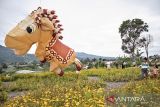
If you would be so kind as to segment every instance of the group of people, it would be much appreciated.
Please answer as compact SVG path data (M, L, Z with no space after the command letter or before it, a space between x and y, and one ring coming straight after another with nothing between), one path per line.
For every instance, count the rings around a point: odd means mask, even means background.
M156 78L159 76L159 71L158 66L159 65L155 64L151 67L149 65L148 60L145 56L145 58L143 58L143 60L140 66L141 70L141 77L142 79L147 77ZM127 62L123 61L121 64L122 69L126 68L127 64ZM111 68L111 62L107 62L106 65L106 67L109 71ZM119 65L117 62L114 63L116 67L117 69ZM134 68L136 65L136 63L135 62L132 63L133 65Z
M141 77L144 78L150 76L152 78L157 78L159 74L158 73L159 71L158 66L159 65L155 64L154 65L151 69L148 63L148 59L146 57L143 59L143 63L140 65L141 69Z

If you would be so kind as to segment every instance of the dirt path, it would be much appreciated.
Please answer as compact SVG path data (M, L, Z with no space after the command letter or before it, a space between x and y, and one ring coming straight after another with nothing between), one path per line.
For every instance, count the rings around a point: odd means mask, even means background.
M20 92L9 92L8 95L8 99L13 98L17 96L21 96L25 95L26 92L22 91Z
M106 82L107 87L106 85L106 91L111 91L109 90L114 89L122 87L126 84L128 83L126 82Z
M106 82L106 86L107 85L105 89L107 91L111 91L109 90L114 89L122 87L129 82ZM99 81L101 79L99 77L95 76L88 76L88 80L91 81Z
M6 87L10 85L10 84L14 82L2 82L2 86Z
M25 95L26 91L15 91L13 92L9 92L8 95L8 99L13 98L17 96L21 96ZM3 87L10 87L8 86L14 82L2 82Z
M95 76L88 76L88 80L91 81L99 81L101 79L99 77Z

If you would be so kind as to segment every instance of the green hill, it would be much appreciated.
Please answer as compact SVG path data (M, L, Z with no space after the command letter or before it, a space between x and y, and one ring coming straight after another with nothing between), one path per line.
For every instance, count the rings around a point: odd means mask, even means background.
M0 45L0 63L8 63L23 62L28 62L32 61L37 60L35 56L31 54L28 54L24 56L16 56L13 51L13 50L10 49Z
M10 49L0 45L0 63L11 63L20 62L24 63L22 62L28 62L26 63L34 61L38 61L36 57L32 54L28 54L24 56L16 56L13 51L13 50ZM89 54L82 52L77 52L77 57L80 59L84 59L88 58L91 59L95 58L98 59L100 58L109 60L113 60L116 58L112 57L108 57L100 56Z

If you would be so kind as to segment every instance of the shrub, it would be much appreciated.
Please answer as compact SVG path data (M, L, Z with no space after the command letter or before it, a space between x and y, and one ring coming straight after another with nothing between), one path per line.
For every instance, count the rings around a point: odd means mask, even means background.
M0 67L0 74L4 72L3 71L1 64Z
M6 91L2 91L1 93L0 91L0 102L5 102L6 101L8 97L8 93Z

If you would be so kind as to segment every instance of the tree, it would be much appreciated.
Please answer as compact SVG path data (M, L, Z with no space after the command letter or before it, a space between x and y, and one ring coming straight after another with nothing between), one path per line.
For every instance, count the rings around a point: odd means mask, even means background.
M137 49L136 54L135 54L137 58L140 58L141 56L144 52L140 52L142 51L139 49Z
M102 59L102 61L107 61L107 59Z
M145 52L141 52L141 50L139 49L137 49L136 56L136 64L139 65L141 64L141 57L142 59L141 55Z
M130 20L123 21L123 22L120 26L119 31L122 41L122 47L121 47L124 52L131 55L132 56L132 60L135 61L135 55L136 49L140 48L141 47L140 42L140 41L142 38L141 39L141 34L144 32L148 32L148 27L147 23L146 23L140 19L136 19L138 18Z
M93 68L93 64L90 62L89 61L88 68L88 69Z
M2 63L2 68L7 69L8 67L9 66L5 63Z
M149 56L149 59L151 59L151 62L157 63L160 62L160 55L152 55L154 56Z
M98 60L95 64L95 65L96 70L99 66Z
M118 65L122 65L124 61L125 62L127 63L127 67L130 67L132 64L132 62L130 58L126 56L122 56L124 57L118 57L116 61L117 64L118 62Z
M99 61L102 61L102 58L99 58Z
M140 41L142 45L142 47L144 47L146 54L147 60L149 57L149 53L148 48L150 43L152 42L153 38L150 34L148 35L147 35L140 40Z
M3 73L3 68L1 64L0 65L0 74Z
M93 57L92 62L96 62L96 58L94 58Z
M0 75L3 71L2 70L2 66L0 64Z

